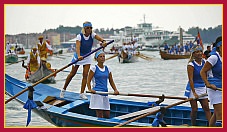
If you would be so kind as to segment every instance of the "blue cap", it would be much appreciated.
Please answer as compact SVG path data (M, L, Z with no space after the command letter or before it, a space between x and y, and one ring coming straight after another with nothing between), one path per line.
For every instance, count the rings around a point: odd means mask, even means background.
M101 50L97 51L95 54L95 58L97 59L100 54L103 53L105 53Z
M197 46L192 49L191 50L192 53L196 51L202 51L202 47L201 46Z
M91 22L85 22L84 24L83 22L83 27L92 27L92 26Z

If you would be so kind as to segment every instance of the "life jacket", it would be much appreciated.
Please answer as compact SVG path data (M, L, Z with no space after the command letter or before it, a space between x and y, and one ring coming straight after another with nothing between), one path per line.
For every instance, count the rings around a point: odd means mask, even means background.
M38 62L37 57L38 59L38 54L37 52L34 56L33 52L30 52L30 61L29 68L30 66L30 71L35 72L37 69L38 71L39 66L38 68Z
M93 43L93 39L91 35L90 35L88 40L85 40L85 39L82 33L80 33L81 39L80 54L82 56L86 55L87 53L91 52L92 47Z
M43 43L44 44L38 44L40 43L37 44L40 56L40 58L44 57L47 58L47 52L46 47L47 49L46 42L45 40Z

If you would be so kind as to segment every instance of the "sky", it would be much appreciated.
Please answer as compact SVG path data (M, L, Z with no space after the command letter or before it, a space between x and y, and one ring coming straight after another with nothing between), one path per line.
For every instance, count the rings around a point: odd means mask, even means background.
M213 28L222 25L223 19L223 9L222 5L212 4L207 5L207 4L198 5L180 4L176 5L170 4L162 4L158 5L146 4L139 4L129 5L117 4L113 5L109 4L103 5L86 4L54 5L49 5L41 4L37 5L33 4L20 5L10 4L5 4L5 34L9 34L13 35L21 33L42 33L46 29L56 29L60 25L73 27L78 26L82 27L82 23L89 20L92 24L94 29L107 28L112 28L116 29L122 28L126 26L137 27L137 24L145 22L148 23L152 23L156 27L160 27L160 29L171 31L176 31L180 25L185 31L192 27L207 28L211 27Z

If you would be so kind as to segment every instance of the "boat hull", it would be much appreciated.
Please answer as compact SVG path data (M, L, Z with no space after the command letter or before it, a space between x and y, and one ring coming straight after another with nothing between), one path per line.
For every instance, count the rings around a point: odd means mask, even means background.
M137 61L138 60L138 56L131 54L129 54L125 53L122 49L121 54L122 55L118 56L118 59L121 64L122 63L133 63Z
M38 101L44 106L33 109L33 112L35 112L44 119L56 126L63 127L112 127L124 122L135 117L135 116L130 117L126 118L122 118L122 116L125 116L134 112L141 112L142 110L151 109L150 103L154 105L154 102L141 102L113 99L110 98L110 119L101 118L97 118L94 110L89 109L90 97L88 94L88 100L81 100L79 97L79 93L75 93L66 91L64 99L59 97L60 90L56 88L40 83L34 87L35 90L33 96L34 101ZM191 108L186 106L175 106L168 109L167 108L163 118L168 125L179 125L186 124L190 125L191 120L190 117ZM9 96L13 96L28 87L30 84L13 78L6 74L5 77L5 91ZM151 127L151 124L156 116L154 115L149 115L149 116L142 118L137 121L131 122L125 126L132 127ZM207 126L208 124L203 110L199 107L197 115L197 126ZM22 94L15 99L23 104L27 101L28 95L27 91ZM162 107L168 106L165 104L159 106Z
M28 72L26 72L25 77L26 80L27 78L28 82L34 83L49 75L53 73L55 71L51 71L53 70L47 68L45 65L41 64L41 65L38 70L34 73L30 75L28 75ZM57 75L55 75L53 76L52 76L43 81L42 83L55 83L56 81L55 82L55 77Z
M190 55L180 55L168 54L165 52L160 50L160 54L162 59L166 60L177 59L186 59L190 58Z
M7 54L5 57L5 62L8 63L16 63L18 60L18 56L15 54Z

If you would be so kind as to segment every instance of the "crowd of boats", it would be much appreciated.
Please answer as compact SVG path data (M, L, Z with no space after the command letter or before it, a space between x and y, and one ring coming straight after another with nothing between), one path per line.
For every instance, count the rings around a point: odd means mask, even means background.
M29 50L29 53L27 53L25 48L24 50L23 44L17 44L19 43L13 44L7 42L6 45L5 63L9 64L6 66L11 65L17 63L22 62L22 67L26 69L25 78L28 82L33 83L34 83L45 77L50 74L54 72L56 70L51 68L51 64L49 63L45 57L40 58L40 65L35 72L31 72L28 65L23 64L26 63L23 61L27 60L27 59L33 51L34 48ZM55 79L54 79L56 75L45 80L43 83L55 83ZM47 53L48 56L52 56L54 54L52 50L50 50L46 49ZM60 54L63 52L61 51L57 53Z
M131 41L133 37L137 37L139 46L141 47L141 50L156 51L160 50L159 49L159 47L163 47L165 42L169 40L173 40L174 39L175 41L172 45L176 43L181 43L185 44L195 40L195 37L190 34L186 33L180 26L177 30L178 31L171 31L163 30L159 27L154 27L153 28L152 23L146 23L144 19L144 22L136 25L138 26L134 28L132 27L126 27L125 26L124 31L119 31L119 33L115 32L114 35L110 36L109 39L113 39L115 42L114 46L121 45L124 43L127 43Z

